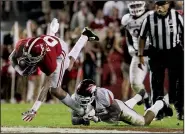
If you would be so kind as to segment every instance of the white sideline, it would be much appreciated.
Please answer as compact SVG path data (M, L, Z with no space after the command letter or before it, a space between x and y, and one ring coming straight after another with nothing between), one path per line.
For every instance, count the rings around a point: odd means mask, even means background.
M29 132L36 133L150 133L152 132L140 131L126 131L110 130L102 130L86 129L80 129L64 128L44 128L46 127L40 128L42 127L38 128L18 127L1 127L1 133L31 133Z

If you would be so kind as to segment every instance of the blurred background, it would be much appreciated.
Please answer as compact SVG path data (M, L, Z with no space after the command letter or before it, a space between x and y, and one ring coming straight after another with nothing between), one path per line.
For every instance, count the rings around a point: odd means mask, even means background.
M125 1L51 1L46 0L42 1L0 1L1 17L1 43L0 47L1 53L1 88L0 92L1 96L1 103L30 103L34 102L40 90L44 76L39 69L32 76L26 77L22 77L13 71L8 58L14 47L15 43L20 39L42 35L47 33L48 25L54 17L60 21L60 28L57 34L63 40L68 43L69 49L72 48L76 41L79 37L83 28L87 26L94 30L100 38L100 42L93 43L89 42L84 48L81 53L73 68L70 72L66 71L63 79L62 88L70 94L74 92L76 86L81 80L86 78L93 79L97 85L110 89L114 94L116 99L126 100L134 95L130 87L129 80L129 68L131 60L126 44L125 38L124 29L121 25L121 20L122 16L129 12ZM183 15L183 1L174 1L176 10ZM58 101L48 92L46 103L58 103ZM146 7L150 10L155 9L153 1L147 1ZM149 79L148 74L145 81L146 90L150 93ZM168 85L167 78L166 76L165 89L168 90Z

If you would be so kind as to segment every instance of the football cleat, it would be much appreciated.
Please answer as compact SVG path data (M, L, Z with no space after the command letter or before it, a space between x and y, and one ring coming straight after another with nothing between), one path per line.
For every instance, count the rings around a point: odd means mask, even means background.
M149 97L145 98L144 98L146 91L143 89L142 89L137 93L142 96L142 100L137 103L137 105L140 105L144 103L145 105L144 104L145 108L145 111L149 108L151 107L149 100Z
M180 120L184 120L184 113L177 113L177 119Z
M137 103L137 105L139 105L143 104L144 100L143 100L145 94L145 90L143 89L141 89L137 94L141 95L142 99L142 100Z
M156 121L161 121L164 117L164 112L161 110L160 110L157 115L154 119Z
M82 35L84 35L88 37L88 41L99 41L99 37L94 33L87 27L85 27L82 32Z
M164 97L160 96L156 99L158 100L162 100L164 104L162 111L164 112L164 117L169 116L173 116L173 111L169 104L166 103L164 99Z
M177 112L177 119L180 120L184 120L184 114L183 110L179 111L181 110L175 112Z

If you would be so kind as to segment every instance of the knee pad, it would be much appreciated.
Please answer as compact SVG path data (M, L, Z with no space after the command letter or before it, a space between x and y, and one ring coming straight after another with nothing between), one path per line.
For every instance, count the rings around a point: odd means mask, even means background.
M131 88L136 92L134 93L138 93L140 90L145 88L143 84L131 84Z

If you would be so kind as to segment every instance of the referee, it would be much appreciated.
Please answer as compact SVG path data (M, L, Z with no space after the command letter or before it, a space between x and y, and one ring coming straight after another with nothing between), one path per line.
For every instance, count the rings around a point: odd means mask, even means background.
M168 69L169 79L169 90L173 90L174 94L175 103L174 103L177 113L177 118L182 121L184 117L184 100L183 102L184 96L184 69L183 65L184 65L183 61L184 61L183 57L184 49L183 51L184 35L184 31L183 20L180 14L171 7L171 3L167 1L155 1L156 10L147 17L143 22L141 26L140 31L138 55L140 60L140 64L138 65L142 70L142 66L144 66L143 52L145 44L146 37L149 36L151 45L150 45L148 50L150 73L152 93L152 100L154 105L156 99L160 96L164 96L164 77L165 69ZM158 114L156 119L160 120L164 116L162 111L158 113Z

